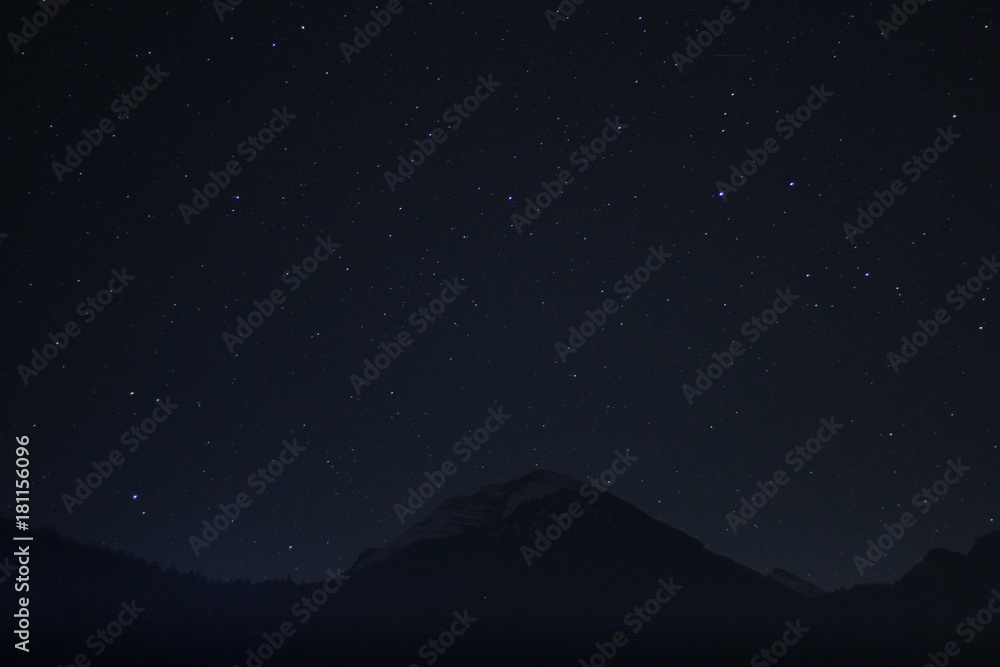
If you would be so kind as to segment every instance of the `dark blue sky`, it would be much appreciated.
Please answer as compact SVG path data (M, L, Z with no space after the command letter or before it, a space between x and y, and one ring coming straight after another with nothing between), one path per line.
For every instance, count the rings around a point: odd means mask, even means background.
M997 528L998 483L995 283L967 298L949 297L1000 250L994 173L997 130L989 103L997 62L995 10L987 3L926 3L886 40L875 25L892 14L892 3L838 5L717 1L677 9L654 2L586 3L553 29L545 14L559 3L407 4L346 63L344 48L377 5L339 13L284 3L243 3L220 20L211 6L68 4L6 61L5 215L0 260L5 306L5 437L31 436L35 520L79 540L103 543L213 577L314 579L395 537L444 498L545 468L582 479L600 474L625 447L639 459L612 492L721 553L760 571L779 565L825 588L898 578L934 546L966 551L977 536ZM907 510L916 523L861 579L852 560ZM188 538L242 492L249 501L235 522L195 558ZM448 461L454 473L404 527L392 508ZM734 535L725 516L781 470L787 483ZM117 449L122 464L69 515L63 497ZM18 370L72 320L80 328L26 387ZM923 514L913 499L959 459L971 469ZM942 309L938 332L895 372L888 356ZM787 454L815 436L823 420L844 425L810 460ZM863 206L893 202L861 235L844 233ZM86 133L102 139L69 173L57 167ZM689 48L729 8L723 34ZM571 328L594 334L561 359L556 344L573 345ZM699 395L684 393L701 371L716 377ZM751 173L720 198L733 166ZM384 367L359 386L367 359ZM419 149L412 171L399 164ZM500 426L489 410L511 415ZM115 271L135 277L109 284Z

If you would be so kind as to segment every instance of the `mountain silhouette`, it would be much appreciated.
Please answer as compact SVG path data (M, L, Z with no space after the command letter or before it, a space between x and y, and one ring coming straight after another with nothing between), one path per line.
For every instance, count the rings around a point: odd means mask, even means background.
M698 540L654 519L594 483L537 470L511 482L489 485L471 495L450 497L383 548L366 550L346 572L329 572L327 582L211 582L195 574L181 574L145 560L68 540L50 531L36 531L32 549L30 664L70 665L81 652L96 665L237 665L248 667L279 665L747 665L925 665L938 653L960 665L993 665L1000 649L1000 618L976 631L958 625L987 607L994 593L1000 606L1000 532L981 537L967 555L936 548L898 582L825 593L780 568L766 576L707 550ZM143 611L109 644L94 634L131 606ZM15 609L15 594L9 580L2 586L5 609ZM4 664L27 664L7 640ZM959 659L942 654L948 641L955 642ZM13 637L12 615L5 613L6 637ZM8 535L13 522L2 521Z
M818 587L781 568L774 568L768 577L770 580L782 585L795 591L806 597L816 597L826 592Z

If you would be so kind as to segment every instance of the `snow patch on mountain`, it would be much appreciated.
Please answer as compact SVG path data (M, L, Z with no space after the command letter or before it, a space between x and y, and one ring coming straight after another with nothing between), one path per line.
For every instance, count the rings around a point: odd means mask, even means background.
M542 474L533 474L521 479L521 483L509 492L503 502L503 510L500 518L507 518L523 504L532 501L552 497L566 491L571 491L579 489L581 483L565 476L552 473L544 473Z
M576 491L582 483L567 476L547 471L536 471L508 483L488 485L472 495L458 495L448 498L427 518L415 524L383 548L365 551L350 570L356 572L382 562L411 545L422 541L446 539L486 527L497 520L505 519L525 503L552 497L567 491Z

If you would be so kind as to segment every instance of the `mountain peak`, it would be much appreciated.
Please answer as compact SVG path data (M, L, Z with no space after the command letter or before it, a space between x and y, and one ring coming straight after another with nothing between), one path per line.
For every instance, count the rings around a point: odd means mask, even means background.
M361 554L350 571L357 572L382 562L409 546L421 541L444 539L487 528L501 523L522 505L527 502L549 499L564 494L575 494L583 483L565 475L547 470L536 470L508 482L487 485L471 495L456 494L446 499L430 515L414 524L382 549L367 549Z
M579 489L583 482L553 471L539 469L508 482L488 485L470 496L456 495L446 500L439 509L443 510L464 504L487 504L504 507L500 517L505 518L524 502L557 496L562 493Z

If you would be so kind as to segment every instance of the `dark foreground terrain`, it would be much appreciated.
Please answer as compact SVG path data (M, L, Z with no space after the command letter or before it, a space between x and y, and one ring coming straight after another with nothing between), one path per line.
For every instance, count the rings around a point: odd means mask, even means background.
M1000 604L1000 532L981 537L968 555L936 549L898 582L822 594L788 572L777 572L769 578L706 550L699 542L653 519L609 493L581 497L581 483L552 473L538 472L506 484L488 486L473 496L452 498L384 549L366 551L348 572L330 571L328 581L305 585L288 582L210 582L197 575L165 571L159 565L41 532L32 544L30 664L171 665L582 665L767 665L925 665L933 654L939 664L990 665L1000 656L1000 623L991 623ZM12 578L5 570L4 609L14 609ZM12 616L5 613L5 654L11 655ZM547 545L535 530L555 536Z

